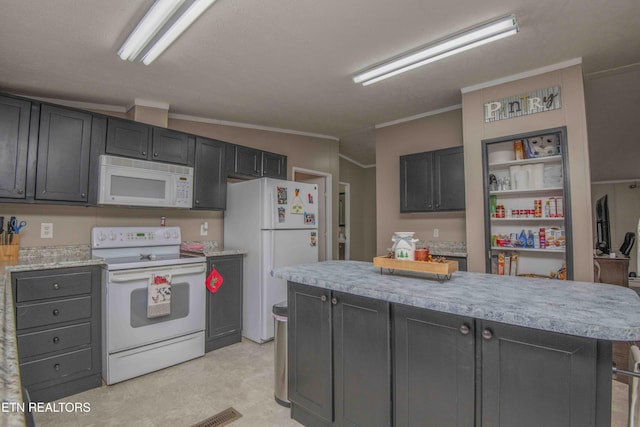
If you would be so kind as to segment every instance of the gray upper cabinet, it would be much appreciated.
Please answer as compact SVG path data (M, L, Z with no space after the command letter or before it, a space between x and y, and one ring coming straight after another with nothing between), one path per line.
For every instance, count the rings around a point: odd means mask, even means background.
M30 101L0 96L0 198L24 199L26 195L27 161L31 108Z
M225 166L225 152L227 144L221 141L198 137L195 137L195 144L194 193L193 205L193 209L224 210L226 207L226 194L227 178Z
M141 159L145 160L149 158L149 153L151 145L151 127L145 124L124 120L109 118L107 128L106 153L109 154Z
M189 166L193 166L194 160L194 149L195 139L193 136L180 132L168 129L158 128L153 128L153 134L151 160L181 164Z
M408 155L400 156L400 213L465 210L463 147L455 147L449 149L439 150Z
M449 149L435 151L433 156L434 168L434 209L443 211L460 210L465 208L464 156L463 147L457 147Z
M107 128L106 153L110 154L147 160L158 161L193 166L195 140L193 136L178 131L155 127L141 123L115 118L109 118Z
M244 178L255 178L264 177L282 179L287 179L287 156L238 145L230 145L227 154L227 168L229 176Z
M41 108L38 145L35 199L40 200L54 201L87 202L88 197L92 115L84 112L43 104Z
M287 157L279 154L267 152L262 152L262 176L267 177L283 179L287 179Z
M429 152L400 156L400 178L401 204L400 213L413 212L433 211L433 203L432 199L433 189L432 153Z

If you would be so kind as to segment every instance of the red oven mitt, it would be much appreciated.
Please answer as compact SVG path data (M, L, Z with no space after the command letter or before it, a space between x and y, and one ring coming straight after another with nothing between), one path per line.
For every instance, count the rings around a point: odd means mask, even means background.
M216 293L219 289L223 282L223 278L218 271L214 267L208 277L206 278L205 283L208 290L212 293Z

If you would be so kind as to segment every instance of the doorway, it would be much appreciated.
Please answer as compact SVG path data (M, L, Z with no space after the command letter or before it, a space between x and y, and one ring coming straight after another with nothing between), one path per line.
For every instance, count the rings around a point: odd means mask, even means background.
M295 167L292 168L292 177L293 181L309 183L318 185L318 261L332 260L332 214L332 204L331 191L332 187L331 174L323 172Z
M339 182L339 218L338 231L339 253L338 260L350 260L350 184L345 182Z

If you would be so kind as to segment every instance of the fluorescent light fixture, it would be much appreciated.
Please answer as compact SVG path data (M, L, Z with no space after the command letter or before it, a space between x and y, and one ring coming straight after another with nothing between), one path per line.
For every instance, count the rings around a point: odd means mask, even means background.
M215 0L157 0L152 6L127 39L118 52L121 59L132 61L142 61L145 65L149 65L185 31Z
M462 32L436 43L419 48L392 60L373 67L352 77L355 83L361 83L365 86L430 63L500 39L517 33L519 29L515 16L511 15Z

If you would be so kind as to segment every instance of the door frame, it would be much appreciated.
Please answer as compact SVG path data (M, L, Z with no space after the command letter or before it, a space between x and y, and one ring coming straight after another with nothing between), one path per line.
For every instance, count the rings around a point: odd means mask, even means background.
M296 173L300 173L317 176L317 177L325 179L325 191L328 197L325 198L325 210L324 214L326 234L325 247L325 256L326 260L333 260L333 239L332 239L334 232L333 228L332 213L333 198L332 175L329 173L293 166L292 169L292 180L296 181Z
M340 181L338 185L344 186L344 213L345 217L344 219L345 231L344 229L345 237L345 260L350 260L350 223L350 183Z

